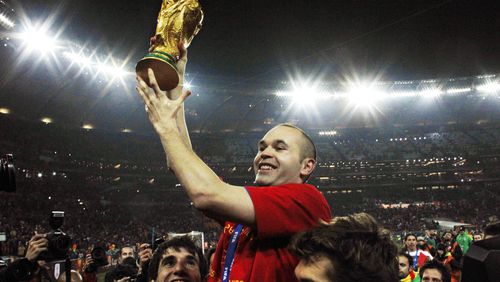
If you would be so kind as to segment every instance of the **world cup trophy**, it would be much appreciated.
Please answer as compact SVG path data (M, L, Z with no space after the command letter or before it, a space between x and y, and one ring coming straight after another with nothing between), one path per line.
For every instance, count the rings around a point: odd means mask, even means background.
M183 42L187 49L194 37L200 31L203 19L203 12L199 3L197 0L164 0L161 7L158 17L155 36L151 40L151 46L148 54L137 63L136 68L136 74L140 77L150 86L148 74L149 67L154 71L156 79L161 90L170 90L174 88L178 85L180 80L176 65L177 62L180 58L180 53L178 47L179 42Z

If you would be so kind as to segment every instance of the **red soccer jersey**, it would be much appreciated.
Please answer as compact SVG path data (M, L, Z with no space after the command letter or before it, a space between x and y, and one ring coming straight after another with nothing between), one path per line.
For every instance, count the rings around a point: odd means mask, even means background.
M314 186L306 184L284 184L284 185L264 187L246 187L254 206L257 229L244 227L240 235L229 279L230 282L295 281L294 269L298 262L297 258L290 253L287 248L291 237L298 232L306 230L318 225L318 220L331 221L331 211L324 197ZM225 258L231 235L237 224L227 221L218 243L208 281L212 282L221 281Z

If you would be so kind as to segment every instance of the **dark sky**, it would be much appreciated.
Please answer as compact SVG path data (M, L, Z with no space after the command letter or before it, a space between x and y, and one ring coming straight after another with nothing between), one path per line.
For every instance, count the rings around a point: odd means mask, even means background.
M391 1L349 0L307 0L302 1L268 0L237 1L219 0L201 0L206 15L203 28L190 47L188 72L209 77L215 77L254 82L285 78L287 73L297 70L305 74L320 72L331 78L354 72L364 74L381 73L384 79L414 79L465 76L500 72L500 1L442 0L395 0ZM64 36L87 46L94 46L104 53L111 52L123 58L129 54L133 55L130 65L131 69L148 47L148 39L154 32L157 14L161 4L161 0L147 0L135 1L113 0L88 1L22 0L27 12L32 18L41 17L58 9L58 24L65 27Z

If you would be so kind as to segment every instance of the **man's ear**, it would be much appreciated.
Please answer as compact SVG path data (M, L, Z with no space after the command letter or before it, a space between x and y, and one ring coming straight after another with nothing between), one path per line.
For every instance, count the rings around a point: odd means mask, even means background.
M315 160L311 158L306 158L302 161L300 173L301 177L306 179L311 175L315 168L316 164L316 160Z

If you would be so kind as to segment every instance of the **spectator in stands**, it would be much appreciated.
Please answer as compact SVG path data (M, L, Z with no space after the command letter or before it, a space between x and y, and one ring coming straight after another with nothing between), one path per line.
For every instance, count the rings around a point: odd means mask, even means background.
M409 255L405 253L400 253L399 255L398 253L399 273L399 278L401 282L419 282L420 280L418 273L415 273L412 266L412 257Z
M426 243L432 247L432 249L435 249L437 245L436 238L436 230L425 230L425 239Z
M443 234L442 243L444 247L443 258L445 259L441 262L447 267L450 274L453 282L457 282L460 281L461 269L461 264L463 253L458 243L455 241L451 232L448 231Z
M129 257L133 258L135 260L136 258L134 248L131 246L124 246L120 249L119 254L118 263L121 264L122 264L125 259Z
M428 244L424 236L418 236L417 239L417 246L420 250L428 252L432 256L434 256L435 252L434 247L433 249L432 245Z
M182 56L177 66L181 77L179 86L172 91L166 92L160 90L152 70L148 70L149 80L152 89L138 76L137 90L144 101L149 118L159 136L168 159L168 163L190 198L195 207L221 223L225 223L224 230L215 253L209 280L216 281L228 275L230 280L291 281L295 279L293 271L298 261L287 249L290 238L296 233L316 226L319 219L330 221L331 211L324 197L315 187L305 183L316 166L316 149L310 137L300 129L292 125L286 124L278 125L265 134L258 145L258 151L253 164L256 187L245 187L229 185L221 180L192 150L185 122L183 103L190 92L182 92L183 76L187 59L185 47L180 43L179 49Z
M207 276L207 264L201 249L197 247L191 239L186 236L172 238L171 239L159 245L155 251L149 267L149 281L166 282L175 281L198 282L205 281L205 277Z
M424 282L449 282L451 281L450 277L450 273L449 273L447 268L440 262L436 260L432 260L423 265L419 273L421 281Z
M105 282L111 282L116 281L124 278L133 276L137 275L138 271L138 266L136 262L135 252L133 247L129 246L123 246L118 253L119 255L118 260L118 264L113 268L108 271L105 276Z
M483 239L483 234L478 232L479 233L475 233L473 236L473 243L474 243Z
M404 237L404 243L405 245L404 252L408 254L412 257L412 266L414 270L418 271L418 269L422 266L428 261L433 259L432 255L429 252L421 250L417 248L417 237L415 234L409 233Z
M295 269L295 275L299 281L334 281L339 282L362 281L385 282L398 281L397 248L391 241L389 233L378 225L374 218L364 212L343 217L334 218L330 224L317 227L296 235L292 241L290 249L301 260Z
M487 239L498 236L500 235L500 221L495 221L497 222L493 222L487 225L484 230L484 239Z
M464 255L465 254L466 254L473 240L471 236L467 233L465 227L463 226L462 225L459 229L459 233L456 237L456 241L459 245Z

